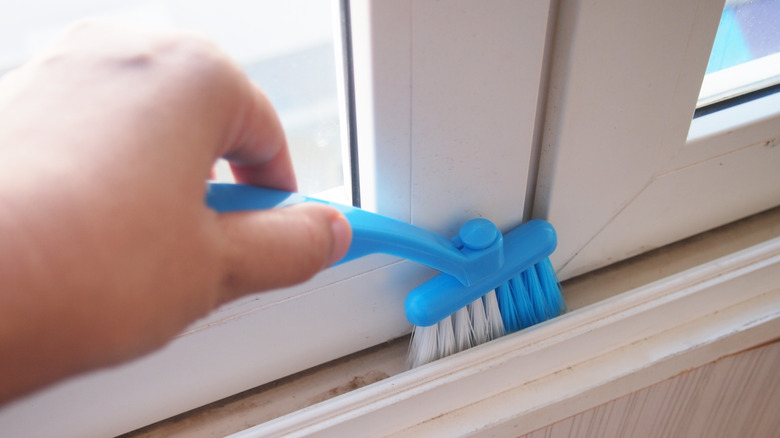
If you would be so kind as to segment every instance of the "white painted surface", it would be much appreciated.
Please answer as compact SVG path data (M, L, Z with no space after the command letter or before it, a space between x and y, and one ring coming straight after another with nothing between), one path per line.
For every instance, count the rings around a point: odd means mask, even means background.
M549 219L558 229L560 244L552 258L562 278L568 278L780 204L780 148L760 147L761 142L775 142L780 135L778 96L691 122L723 3L704 0L667 0L662 2L581 0L561 3L546 124L534 214Z
M352 1L350 5L352 19L353 63L356 98L355 116L358 127L357 135L361 198L361 207L407 222L411 221L411 146L412 142L411 95L412 91L411 62L411 0L392 2Z
M412 222L424 228L436 230L444 235L455 235L461 224L474 217L487 217L505 231L521 224L529 169L549 5L547 0L497 0L476 2L463 0L445 2L416 0L412 2L412 183Z

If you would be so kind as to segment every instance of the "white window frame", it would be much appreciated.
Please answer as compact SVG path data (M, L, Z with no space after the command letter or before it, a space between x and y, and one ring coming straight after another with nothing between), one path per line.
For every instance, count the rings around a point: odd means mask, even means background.
M534 210L536 216L548 218L559 232L559 246L552 258L561 278L569 278L776 206L780 203L780 153L773 147L780 136L780 95L775 94L692 120L724 1L684 0L603 2L583 0L561 3L545 131Z
M558 20L534 213L551 219L560 233L559 247L553 258L566 278L780 204L777 139L780 132L777 96L762 98L690 122L723 2L692 0L649 2L638 0L569 0L556 2ZM780 241L778 237L577 310L556 319L238 433L235 438L278 436L348 436L370 430L377 435L399 437L456 436L521 436L712 361L776 340L780 324ZM687 215L642 214L662 206L679 211L693 200L697 210ZM663 190L671 178L678 178L678 191ZM726 178L711 167L730 168ZM637 39L648 52L637 54ZM657 190L659 199L643 198ZM698 180L695 190L684 190ZM598 163L626 164L601 167Z
M565 278L685 236L668 232L681 226L667 215L637 223L619 218L643 217L631 205L664 178L719 163L777 167L761 147L777 137L778 115L743 105L729 110L746 114L740 121L724 112L689 123L722 5L704 0L610 0L552 1L556 32L542 138L533 214L550 218L559 232L559 247L553 258ZM710 360L775 338L779 325L780 242L774 241L593 305L492 343L397 376L241 434L246 437L288 433L346 435L372 430L418 437L436 430L445 434L531 431L545 421L565 416ZM351 1L355 27L355 55L369 57L356 72L360 165L375 170L362 186L367 207L450 235L464 216L486 215L507 229L522 219L527 180L536 176L531 145L536 122L536 93L544 78L527 83L515 74L514 56L503 58L513 68L492 67L502 74L476 93L466 89L450 95L453 57L440 47L454 44L459 35L448 34L444 20L467 20L472 1ZM130 429L309 366L408 332L401 310L404 292L430 274L416 266L377 256L326 272L307 285L254 297L229 305L173 342L168 348L131 365L75 379L0 412L0 431L45 430L50 434L107 435ZM519 117L509 120L462 110L470 99L515 96L502 86L529 86L533 109L515 107ZM721 201L736 212L706 223L698 214L680 233L689 234L779 203L771 183L766 191L744 205L733 202L741 188L711 201L707 209ZM277 357L268 357L266 346L282 330L321 345L313 350L296 345L277 345L277 353L294 358L294 365L279 371ZM478 3L515 12L529 5L548 11L547 1L496 1ZM322 321L337 321L366 330L342 332L322 325ZM542 57L543 45L517 37L513 41ZM640 163L640 167L597 167L589 163ZM448 161L435 154L463 141L465 147L446 150ZM627 151L618 146L638 144L658 146ZM651 55L636 54L637 37ZM474 154L473 144L491 149L485 155ZM750 104L778 109L770 99ZM507 138L505 126L514 126L517 137ZM723 180L708 187L721 193ZM661 233L651 230L658 223L667 225ZM722 118L738 124L728 130ZM470 68L468 74L480 76L480 69ZM480 172L467 173L474 163ZM609 42L609 57L601 49Z
M453 235L464 221L479 216L488 217L505 230L522 223L529 174L549 12L549 0L494 0L482 2L459 0L445 5L432 0L391 2L351 1L358 142L361 177L361 196L365 207L446 235ZM369 257L329 270L302 286L257 295L229 304L193 326L164 349L129 364L76 377L0 409L0 430L9 435L113 436L406 334L411 328L402 311L405 293L432 275L430 270L388 257ZM463 84L480 84L478 89ZM503 46L505 40L518 43Z

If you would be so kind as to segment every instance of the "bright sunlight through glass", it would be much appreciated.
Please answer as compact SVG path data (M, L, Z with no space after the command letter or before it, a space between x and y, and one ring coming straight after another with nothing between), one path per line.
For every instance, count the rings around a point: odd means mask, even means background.
M758 90L780 83L780 0L727 0L717 33L699 99L699 107L704 106Z
M342 141L339 106L336 55L334 41L336 17L335 2L323 0L145 0L129 2L122 0L40 0L18 1L0 0L0 74L17 66L47 46L73 22L84 17L105 17L132 25L149 26L174 26L192 29L205 33L242 65L252 80L264 90L278 111L287 135L301 192L311 194L339 190L345 183L342 161Z

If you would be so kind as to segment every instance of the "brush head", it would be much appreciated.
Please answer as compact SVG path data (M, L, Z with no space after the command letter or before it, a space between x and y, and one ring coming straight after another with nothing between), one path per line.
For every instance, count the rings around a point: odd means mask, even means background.
M432 326L414 326L408 357L408 365L413 368L430 362L553 318L565 312L566 308L556 275L548 258L544 258L540 262L498 286L495 290L491 291Z
M410 292L406 299L405 308L407 318L414 326L408 359L412 368L472 347L558 316L566 310L558 280L548 257L556 247L556 234L551 225L543 220L533 220L521 226L503 236L504 263L494 272L467 286L450 275L442 274L437 276Z
M532 220L503 236L503 263L491 273L468 285L463 284L451 275L441 274L412 290L408 295L405 302L405 310L408 321L416 326L429 326L435 324L489 292L509 281L551 254L557 243L555 232L551 224L542 220Z

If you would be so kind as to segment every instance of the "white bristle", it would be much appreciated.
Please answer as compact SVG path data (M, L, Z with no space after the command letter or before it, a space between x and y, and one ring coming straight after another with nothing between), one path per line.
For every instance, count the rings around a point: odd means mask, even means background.
M460 309L452 316L453 320L453 329L455 341L455 352L463 351L472 347L473 345L473 335L472 320L467 306Z
M502 320L495 291L491 291L483 297L476 300L449 317L432 326L424 327L414 326L411 339L408 357L408 364L410 368L414 368L500 337L504 335L505 331Z
M479 345L490 340L489 337L489 331L483 298L480 298L469 304L468 309L472 324L473 336L473 341L474 345Z
M455 353L456 351L455 335L452 320L452 316L445 318L438 323L438 358L445 357Z
M488 341L494 339L504 336L505 330L501 315L495 290L488 293L483 297L488 328Z
M438 324L425 327L414 326L411 339L408 357L409 367L414 368L433 361L439 359L438 350Z

